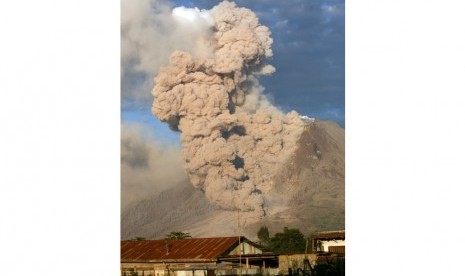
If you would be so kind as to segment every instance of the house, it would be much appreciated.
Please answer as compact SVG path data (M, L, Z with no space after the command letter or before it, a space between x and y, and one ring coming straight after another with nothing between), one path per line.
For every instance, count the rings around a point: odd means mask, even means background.
M125 241L121 241L121 269L122 275L130 275L136 271L138 275L169 276L191 276L234 275L266 273L272 275L278 273L278 256L271 253L263 253L259 246L251 241L244 237L216 237L212 238L189 238L177 240L165 239L159 240Z
M288 271L292 271L297 274L299 270L306 273L312 273L317 270L319 265L330 265L340 273L345 270L345 230L339 230L337 231L330 231L318 232L312 235L311 242L312 240L310 252L290 254L283 254L279 256L279 274L286 275L292 274Z
M345 254L345 230L339 230L337 231L330 231L318 232L313 235L312 240L312 251L317 252L327 252L332 253Z

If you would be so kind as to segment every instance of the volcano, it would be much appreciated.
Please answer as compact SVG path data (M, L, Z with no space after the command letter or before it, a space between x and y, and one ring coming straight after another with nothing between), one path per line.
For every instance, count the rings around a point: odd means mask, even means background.
M345 192L344 188L345 174L345 131L334 122L317 120L307 123L297 143L297 147L288 161L273 178L274 185L270 192L266 202L267 212L264 217L254 216L252 212L224 210L213 204L207 199L203 191L186 182L124 208L121 214L121 239L125 240L137 237L152 239L162 238L167 234L173 231L181 231L190 233L194 237L207 237L241 235L256 240L256 233L261 226L267 226L271 233L282 231L283 227L298 228L303 233L307 235L317 231L327 230L344 229L345 223Z

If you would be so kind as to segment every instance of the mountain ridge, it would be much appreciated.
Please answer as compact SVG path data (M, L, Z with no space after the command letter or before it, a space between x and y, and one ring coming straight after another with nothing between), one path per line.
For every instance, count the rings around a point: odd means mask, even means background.
M299 228L305 235L316 231L344 229L345 213L344 209L345 193L344 187L345 177L345 134L343 129L333 122L316 120L306 126L298 142L298 147L281 172L274 177L274 186L266 203L267 207L267 215L261 219L255 217L249 212L228 211L219 209L209 202L200 190L196 190L190 183L183 183L122 210L121 215L121 240L130 239L137 236L149 239L161 238L171 231L179 231L188 232L194 237L232 236L240 234L255 240L258 229L262 226L267 226L272 234L281 231L283 227Z

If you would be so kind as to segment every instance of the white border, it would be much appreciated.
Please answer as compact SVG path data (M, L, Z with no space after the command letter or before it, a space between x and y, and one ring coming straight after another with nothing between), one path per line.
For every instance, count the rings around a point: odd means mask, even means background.
M346 2L346 105L346 181L347 275L457 275L463 273L463 256L464 240L459 235L465 231L463 188L465 181L464 173L465 138L462 120L465 116L465 44L463 12L464 1L368 1L357 0Z

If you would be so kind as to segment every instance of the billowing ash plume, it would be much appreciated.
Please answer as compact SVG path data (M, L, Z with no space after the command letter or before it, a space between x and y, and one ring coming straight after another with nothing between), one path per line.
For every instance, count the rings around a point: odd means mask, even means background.
M156 117L169 123L171 128L180 131L186 170L192 184L205 192L207 198L221 208L232 210L253 211L260 215L266 215L267 194L273 187L273 177L296 149L296 142L303 130L303 123L295 111L285 115L270 104L262 94L263 88L259 85L257 77L274 72L274 68L266 63L266 59L272 56L271 44L272 40L268 28L259 24L257 16L251 11L226 1L208 11L203 10L180 8L174 9L172 14L179 24L199 26L198 21L205 27L205 35L196 38L197 48L190 51L176 51L171 54L169 65L161 69L155 80L156 84L152 92L155 98L152 110Z

